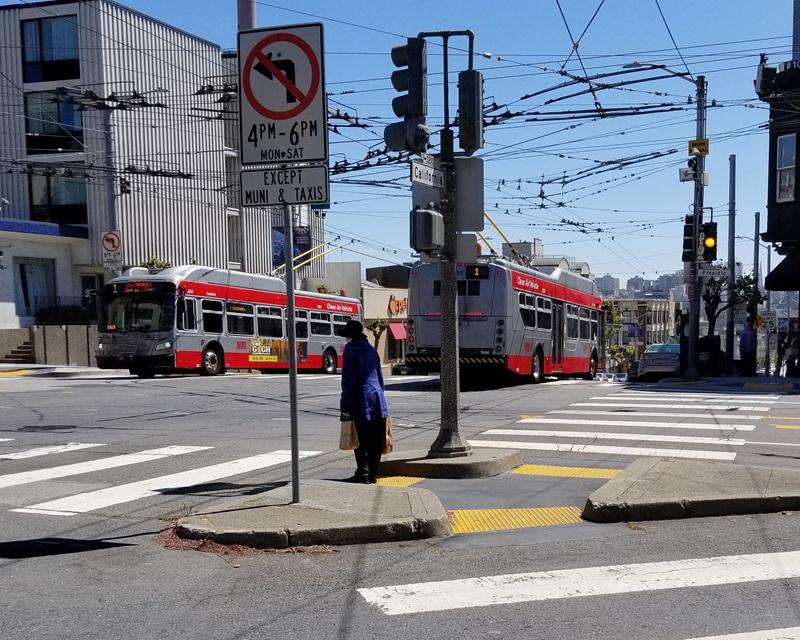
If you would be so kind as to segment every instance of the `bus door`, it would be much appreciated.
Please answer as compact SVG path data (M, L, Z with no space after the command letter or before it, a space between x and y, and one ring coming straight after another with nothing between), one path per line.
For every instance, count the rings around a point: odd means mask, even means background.
M555 371L561 371L563 367L564 326L564 306L563 302L553 301L552 307L553 309L552 334L552 369Z

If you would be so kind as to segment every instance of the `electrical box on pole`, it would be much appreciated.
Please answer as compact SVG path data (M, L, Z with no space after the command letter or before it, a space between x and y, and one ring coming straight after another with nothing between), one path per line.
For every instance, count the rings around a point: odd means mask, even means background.
M403 93L392 100L392 107L396 116L403 117L404 121L388 125L384 131L384 140L389 150L396 151L410 151L414 153L426 153L430 137L430 131L426 125L427 105L427 56L425 39L419 38L407 38L407 44L395 47L391 51L392 62L398 69L391 74L391 81L394 89Z
M685 216L685 221L683 235L682 261L685 263L689 263L694 262L697 256L697 248L694 231L694 214Z
M471 69L462 71L458 74L459 104L459 146L467 155L471 155L477 150L484 147L483 124L483 76L479 71Z
M717 223L715 222L702 223L700 238L702 245L702 259L706 262L714 262L717 258Z
M410 216L410 245L415 251L425 254L441 250L444 246L444 220L441 212L431 209L414 208Z

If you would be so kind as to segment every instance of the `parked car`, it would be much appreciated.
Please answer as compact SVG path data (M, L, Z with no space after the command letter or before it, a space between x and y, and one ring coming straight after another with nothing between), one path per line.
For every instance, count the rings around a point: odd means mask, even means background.
M639 360L638 378L657 375L661 376L673 374L676 375L680 373L680 343L663 343L649 345Z

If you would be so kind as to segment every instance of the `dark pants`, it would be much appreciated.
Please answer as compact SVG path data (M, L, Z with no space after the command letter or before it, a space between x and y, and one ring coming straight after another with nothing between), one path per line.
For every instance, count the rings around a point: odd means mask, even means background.
M757 365L756 360L756 352L740 352L741 370L742 371L741 375L748 377L756 376L756 369Z
M369 421L355 421L355 426L359 442L359 446L354 451L357 465L356 476L365 477L372 481L376 479L382 453L385 446L385 417Z

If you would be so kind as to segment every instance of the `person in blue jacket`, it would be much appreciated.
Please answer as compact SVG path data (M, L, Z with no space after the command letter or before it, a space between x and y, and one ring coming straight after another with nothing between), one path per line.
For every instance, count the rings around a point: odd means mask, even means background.
M355 474L349 481L368 484L376 482L381 456L385 446L386 434L386 419L389 414L384 393L384 383L381 371L380 359L375 349L369 343L360 322L351 320L345 326L341 334L349 340L344 349L341 373L342 389L340 403L341 421L353 420L360 445L354 450L357 468Z

